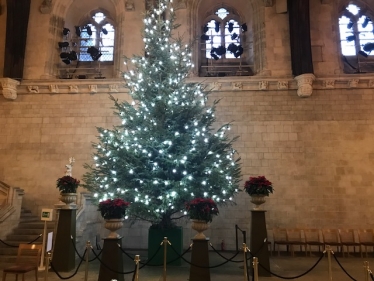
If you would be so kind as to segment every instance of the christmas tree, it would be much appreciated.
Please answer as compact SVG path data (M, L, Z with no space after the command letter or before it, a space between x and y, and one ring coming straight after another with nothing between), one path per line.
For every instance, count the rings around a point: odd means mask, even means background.
M229 123L213 129L217 101L208 102L208 92L198 83L186 83L186 79L193 66L191 59L191 49L189 45L184 45L180 37L175 37L173 33L177 27L171 0L160 0L158 7L147 13L144 20L144 34L145 56L135 56L124 61L130 68L124 75L132 102L120 101L111 97L115 106L115 114L122 120L122 124L111 129L99 128L98 143L94 144L94 165L85 165L87 171L83 178L87 189L93 192L97 200L120 197L132 203L128 210L128 215L149 221L153 224L168 227L174 218L183 216L185 203L197 197L211 198L219 204L230 202L237 191L240 177L240 168L239 159L232 145L236 138L229 138L226 131L230 129Z

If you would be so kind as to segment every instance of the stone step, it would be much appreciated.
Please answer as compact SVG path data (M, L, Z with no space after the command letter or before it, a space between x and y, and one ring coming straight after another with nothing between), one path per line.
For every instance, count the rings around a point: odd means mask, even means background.
M29 243L34 240L37 239L36 241L42 241L42 236L38 238L39 235L20 234L14 235L16 234L10 234L12 235L8 235L6 239L6 242L9 242L9 244L13 244L13 241L20 241L23 243ZM40 234L42 234L41 232Z
M38 235L43 233L44 229L27 229L25 228L21 229L18 228L14 229L11 235L23 235L21 234L30 235L35 235L35 238ZM54 228L47 228L47 233L55 231L54 230Z
M19 224L17 228L22 229L44 229L44 222L40 221L36 221L32 222L23 222ZM47 222L47 228L53 228L54 226L54 222Z

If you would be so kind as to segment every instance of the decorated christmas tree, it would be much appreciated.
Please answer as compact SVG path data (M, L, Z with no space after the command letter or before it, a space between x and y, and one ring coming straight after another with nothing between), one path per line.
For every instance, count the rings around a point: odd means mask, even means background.
M165 227L171 226L173 220L184 215L185 203L197 197L212 198L217 204L230 202L237 191L240 178L240 168L239 159L232 145L236 138L227 137L227 130L231 129L229 123L218 126L215 122L215 112L218 101L208 100L209 93L201 84L185 82L193 66L191 59L191 50L189 45L184 45L181 37L175 37L175 15L170 0L160 0L158 6L145 15L143 38L146 56L136 56L125 60L129 70L123 75L133 102L120 101L112 97L115 107L115 114L122 120L121 124L112 128L99 128L98 143L94 144L94 165L85 165L87 171L83 178L85 182L85 187L94 193L98 200L120 197L132 203L126 213L131 217L140 218Z

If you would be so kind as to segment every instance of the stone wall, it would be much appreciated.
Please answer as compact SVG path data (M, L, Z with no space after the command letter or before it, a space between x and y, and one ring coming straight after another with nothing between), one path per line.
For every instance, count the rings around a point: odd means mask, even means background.
M217 115L217 124L233 121L232 135L241 136L235 145L242 159L243 181L251 175L264 175L273 182L275 191L266 202L268 230L276 227L359 228L373 228L374 224L369 218L374 209L369 199L373 196L373 177L374 151L373 143L374 119L373 89L355 88L316 89L311 97L304 99L298 97L292 83L289 90L272 90L272 86L266 91L252 90L244 83L242 89L233 90L230 82L223 82L220 89L212 93L212 98L220 98ZM96 140L96 126L111 127L119 121L112 114L112 104L107 93L47 94L42 90L38 93L20 93L15 101L0 99L0 121L2 129L0 133L0 178L10 184L25 188L24 206L39 214L41 207L50 207L58 201L58 191L55 187L55 180L64 173L64 167L70 156L75 156L74 176L80 178L84 172L82 165L91 162L91 142ZM217 246L223 238L228 248L235 248L235 224L249 231L252 205L249 196L240 194L234 198L236 205L221 207L221 213L213 222L209 233ZM134 238L140 248L146 247L147 225L143 223L126 227L129 236ZM182 222L186 229L185 238L186 246L192 234L188 223ZM128 98L126 93L118 93L114 95L121 100Z
M240 137L234 146L242 158L243 183L249 176L264 175L273 182L275 191L268 199L265 205L269 233L273 227L343 228L374 228L370 215L374 210L369 200L373 197L374 132L374 76L370 74L344 75L341 71L337 25L338 21L335 1L311 0L311 30L313 57L316 78L312 96L304 99L298 97L296 83L291 76L288 24L288 14L278 13L272 1L241 1L244 8L240 12L249 23L249 32L253 32L253 55L255 77L197 78L192 76L191 81L202 82L214 87L212 98L221 98L217 114L217 124L233 121L231 133ZM79 179L84 174L83 163L91 163L91 142L96 141L96 126L111 127L119 121L112 114L112 103L109 99L109 93L121 100L128 99L120 79L86 80L61 80L51 79L56 70L58 58L56 45L59 40L57 26L61 27L72 1L56 1L50 14L39 13L40 1L32 1L27 52L25 63L25 79L18 88L18 95L14 101L0 97L0 180L25 190L24 206L37 214L43 207L51 207L58 202L58 191L55 186L56 179L64 174L69 157L74 156L76 160L73 175ZM216 248L224 239L227 249L235 249L235 224L249 232L252 205L248 195L240 193L235 198L235 205L220 207L221 213L213 222L207 233ZM135 10L124 9L125 1L111 1L115 7L118 30L115 71L124 69L120 62L122 55L130 56L142 49L141 33L141 13L145 4L135 1ZM205 2L194 0L186 3L179 1L181 6L177 13L182 24L181 31L187 40L198 37L202 19L207 13L200 8L215 7L222 2L211 0ZM146 248L148 224L142 222L132 225L127 221L123 233L126 247ZM0 78L2 73L3 52L5 13L0 15ZM182 221L185 231L184 243L187 248L193 233L188 222ZM98 230L103 238L107 232L102 228ZM81 240L85 239L87 233L83 233Z

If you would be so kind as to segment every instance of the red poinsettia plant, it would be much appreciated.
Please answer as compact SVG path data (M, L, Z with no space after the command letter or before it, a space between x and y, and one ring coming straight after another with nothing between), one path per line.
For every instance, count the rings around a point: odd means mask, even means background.
M116 198L114 199L108 199L100 202L99 205L98 211L100 211L101 215L104 219L120 219L124 217L126 212L126 209L129 207L130 203L120 198Z
M76 191L80 183L80 181L70 176L64 176L58 179L57 178L57 182L56 186L62 194L63 193L76 193Z
M264 195L269 196L270 193L273 193L273 189L272 184L269 180L267 180L265 176L260 176L256 177L249 177L249 180L246 181L244 186L244 190L250 195Z
M214 215L218 215L219 211L217 206L216 204L212 199L208 198L195 198L185 204L185 207L190 219L202 220L207 222L211 222L213 218Z

